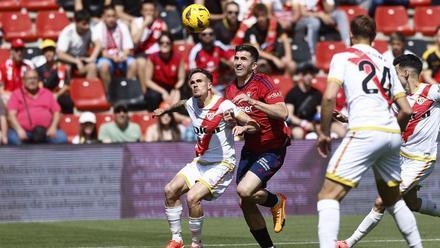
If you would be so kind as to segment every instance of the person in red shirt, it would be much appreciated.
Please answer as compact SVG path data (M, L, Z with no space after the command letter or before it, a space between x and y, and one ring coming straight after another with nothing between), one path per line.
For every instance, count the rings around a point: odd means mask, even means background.
M3 85L3 90L7 92L11 92L18 88L19 88L23 85L22 78L26 71L33 69L32 63L28 60L24 59L24 54L25 46L24 42L20 39L14 39L11 44L11 57L4 62L4 63L0 65L0 93L2 89L1 85Z
M265 189L268 181L281 167L284 161L287 147L290 143L290 130L284 121L288 115L287 107L284 102L284 97L269 76L261 73L256 73L259 54L257 49L250 45L240 45L235 48L234 67L236 78L226 89L225 96L243 110L252 118L258 122L261 128L261 132L251 135L245 135L245 144L241 153L241 157L237 172L237 191L241 199L240 203L244 216L252 234L261 247L273 247L272 241L267 230L264 219L256 204L271 208L274 221L274 232L282 231L285 219L285 207L286 197L279 193L274 194ZM231 116L226 116L227 120L232 120Z
M159 37L159 43L160 51L151 55L148 57L145 71L146 75L146 87L145 100L147 103L147 110L151 112L158 108L161 102L164 101L170 104L173 104L180 100L180 91L184 83L185 79L184 61L183 60L181 54L173 49L173 40L170 33L166 32Z
M227 71L227 68L232 68L232 52L228 50L228 47L227 47L215 38L214 31L211 27L209 27L199 34L200 42L195 45L190 52L189 56L190 66L189 64L190 69L201 68L206 70L213 74L213 86L219 86L219 81L221 65L225 65Z
M52 143L67 143L67 138L64 132L57 129L60 118L60 107L56 101L53 94L47 89L43 88L39 88L39 80L38 73L32 69L26 72L23 78L24 86L13 91L7 106L9 119L12 127L8 130L8 138L9 144L18 145L24 142L43 143L47 142Z

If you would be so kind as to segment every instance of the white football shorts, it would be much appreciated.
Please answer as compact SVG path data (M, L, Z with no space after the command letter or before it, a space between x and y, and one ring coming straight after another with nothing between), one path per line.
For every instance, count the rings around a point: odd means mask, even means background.
M179 171L177 175L183 177L186 183L189 188L193 187L195 183L199 182L205 185L209 189L211 193L211 197L205 200L214 200L221 196L232 182L235 166L234 164L225 161L216 163L202 164L196 160L194 160Z
M400 185L400 191L404 194L420 183L428 177L432 172L434 168L435 161L424 161L416 160L408 158L401 156L400 160L401 164L401 175L402 181Z
M399 153L401 142L401 136L397 133L369 130L363 131L349 131L333 155L327 168L326 177L329 179L350 187L357 187L362 175L370 168L372 168L376 177L381 179L387 183L390 187L399 185L401 179L400 174L401 170L400 165L400 157Z

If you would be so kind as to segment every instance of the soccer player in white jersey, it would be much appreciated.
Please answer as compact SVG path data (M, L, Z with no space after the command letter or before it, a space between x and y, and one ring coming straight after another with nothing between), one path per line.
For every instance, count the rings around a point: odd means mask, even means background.
M411 108L405 96L405 92L397 77L394 66L386 61L378 51L370 46L376 35L376 28L374 20L370 17L361 15L354 18L350 25L352 46L345 51L334 55L331 61L326 90L323 96L321 111L321 133L318 140L318 151L324 158L330 154L330 127L337 94L340 87L343 87L347 99L348 109L348 132L330 160L327 169L323 185L318 195L317 209L319 213L318 234L321 248L335 248L339 229L340 213L340 203L346 194L353 188L357 186L362 176L369 168L373 169L379 194L382 198L385 209L391 214L410 247L422 247L421 241L414 216L401 197L399 189L400 176L399 153L401 142L400 132L405 129L412 113ZM396 118L391 106L393 101L400 107Z
M167 243L167 248L179 248L184 247L181 232L181 221L182 207L180 196L187 193L186 199L189 211L189 227L192 234L192 243L191 248L197 248L202 247L201 234L204 216L201 204L201 200L214 200L223 194L231 182L236 162L234 143L234 135L241 135L245 133L257 133L260 125L228 100L212 93L212 75L204 69L193 69L188 76L188 82L193 95L190 99L181 101L166 109L158 109L154 111L155 117L171 112L182 106L186 108L190 116L197 138L197 143L195 148L196 158L179 171L175 177L165 186L165 211L170 228L172 239ZM224 116L228 121L232 115L240 125L233 126L224 120Z
M394 61L399 78L401 82L409 94L407 98L414 112L405 131L402 135L403 141L400 151L400 161L402 181L400 185L400 190L408 207L413 211L433 216L440 216L440 205L426 198L422 197L418 198L417 193L419 184L430 175L433 170L436 159L437 149L437 138L440 127L440 84L434 85L422 83L418 80L423 67L420 59L414 55L410 54L397 57ZM339 247L352 247L375 227L379 223L383 216L384 208L380 195L376 200L375 204L372 210L364 219L353 234L349 238L344 241L338 241Z

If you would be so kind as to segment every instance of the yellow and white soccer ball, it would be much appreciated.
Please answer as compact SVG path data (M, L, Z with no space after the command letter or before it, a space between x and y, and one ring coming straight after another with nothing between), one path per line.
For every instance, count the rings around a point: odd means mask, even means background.
M182 22L184 26L188 31L192 32L197 33L201 32L209 26L210 18L210 14L208 10L205 6L198 4L191 4L184 9L182 13Z

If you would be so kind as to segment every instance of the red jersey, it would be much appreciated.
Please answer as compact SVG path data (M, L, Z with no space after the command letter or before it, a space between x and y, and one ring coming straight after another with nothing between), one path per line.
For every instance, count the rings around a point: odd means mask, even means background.
M154 53L149 57L154 67L153 72L153 76L152 80L158 84L163 87L169 87L173 88L178 80L178 72L182 57L180 53L173 52L172 57L167 61L161 58L159 53Z
M19 64L17 65L9 58L1 65L0 70L0 81L3 82L4 87L5 91L9 91L11 92L19 88L23 85L22 79L26 71L33 68L33 67L32 63L28 60L24 60Z
M213 85L217 85L219 76L219 68L222 58L228 60L233 56L233 51L229 51L229 49L219 41L214 41L214 47L212 51L208 51L204 50L201 43L196 44L192 49L189 55L190 69L201 68L206 70L213 74Z
M288 144L290 140L290 130L284 120L269 118L266 113L246 103L243 102L236 105L257 122L261 128L261 132L254 134L245 134L245 148L251 151L261 152L273 149L278 149ZM240 94L245 94L256 100L269 104L284 102L284 98L278 87L274 83L270 77L264 74L254 74L246 84L242 87L238 87L236 80L232 81L226 89L225 94L226 98L232 100L236 96Z

